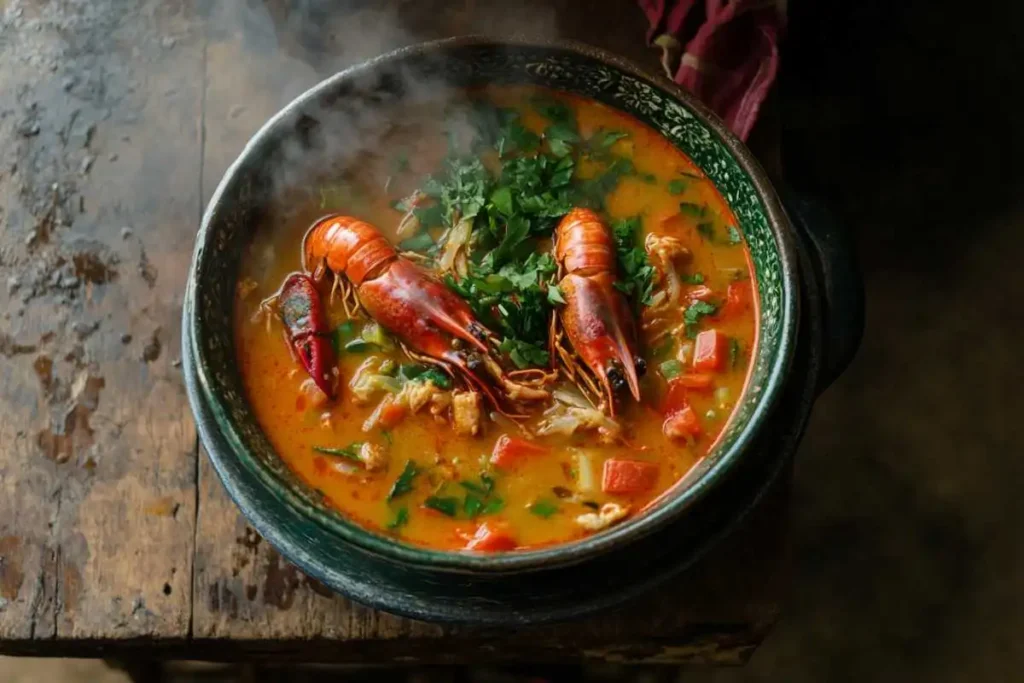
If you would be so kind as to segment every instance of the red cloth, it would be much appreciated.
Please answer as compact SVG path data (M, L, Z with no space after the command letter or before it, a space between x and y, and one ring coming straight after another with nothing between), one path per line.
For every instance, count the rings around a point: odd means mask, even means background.
M777 0L637 0L651 24L647 40L663 49L662 61L668 75L699 98L719 115L737 136L745 140L753 127L760 109L776 77L779 62L778 43L785 26L785 15Z

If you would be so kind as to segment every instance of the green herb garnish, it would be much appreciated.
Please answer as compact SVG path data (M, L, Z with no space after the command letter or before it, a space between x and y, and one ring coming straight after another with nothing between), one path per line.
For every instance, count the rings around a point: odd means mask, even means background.
M682 363L676 359L672 359L664 362L659 365L659 371L666 380L670 380L682 374L683 370Z
M705 281L704 275L696 271L695 273L687 275L681 276L682 281L688 284L697 285L703 284Z
M491 515L500 512L504 507L504 500L498 497L492 497L485 503L481 513L483 515Z
M469 518L473 518L477 516L483 508L483 500L477 495L471 493L466 495L463 504L463 508L466 514Z
M737 245L743 242L742 236L739 231L736 227L731 225L727 227L727 231L728 235L727 240L728 244L733 245Z
M397 378L403 381L414 381L424 383L429 381L436 385L438 388L446 390L452 388L452 380L448 375L438 368L431 366L420 364L402 364L398 369Z
M409 513L407 508L403 506L397 510L393 518L385 525L388 530L397 530L407 524L409 520Z
M363 444L362 442L355 442L344 448L336 448L317 446L311 448L316 452L328 455L345 458L357 462L362 462L358 454Z
M442 513L450 517L455 517L459 508L459 502L457 498L453 497L448 497L430 496L424 502L424 506Z
M541 499L530 505L528 509L533 514L546 519L557 513L559 511L559 507L553 502Z
M730 337L729 342L729 364L730 368L735 368L739 359L741 351L741 347L739 342L737 339Z
M687 337L694 338L697 334L700 320L706 316L714 314L717 310L717 306L711 303L700 300L695 300L686 310L683 315Z
M612 225L622 278L614 283L617 289L630 296L637 302L644 305L650 305L654 282L655 269L650 265L646 252L638 244L638 237L642 221L638 215L632 218L615 221Z
M336 355L340 355L345 343L353 338L356 332L356 326L354 322L350 320L340 324L332 331L331 338L332 344Z
M703 236L710 241L715 239L714 225L710 222L701 222L696 227L698 232Z
M388 501L406 494L412 491L414 480L420 471L416 465L412 460L407 460L404 468L397 478L387 496Z
M562 293L558 285L550 284L547 289L549 302L556 305L565 304L566 302Z
M679 179L675 179L668 182L667 187L670 194L675 195L680 195L686 190L687 184L685 181Z
M702 204L698 204L690 202L680 202L679 207L680 213L696 218L701 218L705 216L708 208Z

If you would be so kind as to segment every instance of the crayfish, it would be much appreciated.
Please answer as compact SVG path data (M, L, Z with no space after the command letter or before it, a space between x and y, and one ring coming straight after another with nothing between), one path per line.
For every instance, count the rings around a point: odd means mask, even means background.
M603 404L610 415L614 417L616 400L627 388L635 400L640 401L638 377L646 370L645 362L637 353L637 332L632 312L624 295L614 287L616 268L616 248L611 230L595 212L584 208L575 208L564 217L556 228L554 249L558 270L559 287L566 302L551 318L550 344L553 348L552 358L558 358L566 375L584 391L595 405ZM573 348L586 367L581 367L572 353ZM563 343L567 339L571 349Z
M521 401L546 400L550 394L542 387L551 377L541 369L505 373L498 361L498 342L493 333L478 321L467 303L434 276L409 259L399 254L392 244L371 224L350 216L330 215L315 222L305 236L303 247L304 265L318 283L330 272L334 277L332 293L340 289L343 307L350 317L358 316L360 309L398 339L404 350L411 358L440 367L449 374L463 377L468 384L481 391L498 411L518 418L515 404Z

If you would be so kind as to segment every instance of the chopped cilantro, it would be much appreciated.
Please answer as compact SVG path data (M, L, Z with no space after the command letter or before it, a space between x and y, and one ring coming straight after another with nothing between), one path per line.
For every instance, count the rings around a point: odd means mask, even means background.
M429 178L424 187L424 192L439 203L442 208L442 217L446 226L454 226L460 219L474 219L484 207L487 198L490 194L491 178L486 169L478 158L448 158L446 162L444 172L440 175Z
M681 277L682 281L689 284L697 285L705 283L705 279L702 273L696 272L691 274L687 275Z
M541 499L536 501L529 506L529 511L535 515L546 519L557 513L559 511L559 507L554 503L545 499Z
M697 231L708 240L715 240L715 235L714 226L712 222L702 222L697 224Z
M659 365L659 371L665 379L670 380L682 374L683 370L682 363L676 359L672 359L664 362Z
M562 293L558 285L550 284L548 287L548 301L554 304L565 304L566 302Z
M507 354L518 368L538 367L547 365L549 361L549 352L534 344L520 340L505 337L498 349Z
M313 446L312 449L316 452L347 459L357 462L361 462L358 453L363 444L362 442L355 442L344 448L334 448L318 446Z
M729 342L729 368L735 368L739 359L741 351L740 343L737 339L730 337Z
M481 513L483 515L491 515L500 512L504 507L504 501L499 497L492 497L485 503Z
M404 468L395 481L387 496L388 501L406 494L412 491L414 481L420 470L412 460L407 460Z
M668 355L673 349L675 345L675 342L672 336L666 336L665 340L657 347L652 352L653 359L662 358Z
M577 127L575 114L569 106L563 102L547 97L534 97L532 102L537 111L544 117L555 124L560 124L576 132Z
M406 525L409 520L409 513L407 508L403 506L397 510L393 518L386 525L387 529L392 530L396 530Z
M398 369L398 379L405 381L414 381L422 383L429 381L436 385L439 389L450 389L452 386L452 381L450 377L437 367L413 363L415 364L403 364Z
M743 241L742 236L739 231L735 226L729 225L731 226L727 226L727 232L728 234L727 243L731 245L738 245Z
M642 305L650 305L654 281L655 269L650 265L645 250L637 245L641 222L639 215L631 218L615 221L612 225L622 277L614 286Z
M558 157L567 157L572 151L572 146L580 141L579 135L576 131L574 121L572 125L565 123L554 123L546 128L544 134L544 138L547 142L549 148L554 155Z
M683 316L684 320L686 333L688 337L692 338L696 337L700 320L706 316L714 314L717 310L717 306L711 303L700 300L695 300L685 311Z
M682 194L685 190L687 186L686 182L680 179L672 179L667 185L668 190L670 194L674 195L678 195Z
M480 476L481 482L478 483L466 480L460 482L460 486L461 486L469 491L483 496L487 496L492 492L494 485L494 479L485 473Z
M483 508L484 504L482 498L474 494L470 493L466 495L463 504L463 509L469 518L473 518L477 516Z
M453 497L449 497L429 496L424 502L424 506L437 511L449 517L455 517L459 508L459 502L457 498Z
M680 212L686 215L696 218L701 218L705 216L707 211L706 205L689 202L681 202L679 205Z

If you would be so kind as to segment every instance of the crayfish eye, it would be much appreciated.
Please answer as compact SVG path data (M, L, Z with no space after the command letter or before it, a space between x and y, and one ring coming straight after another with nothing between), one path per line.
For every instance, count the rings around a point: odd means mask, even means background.
M613 367L608 370L606 375L614 393L621 393L626 387L626 383L625 378L621 370L617 367Z
M635 357L635 367L637 376L641 377L645 375L647 368L647 364L645 360L640 357Z

